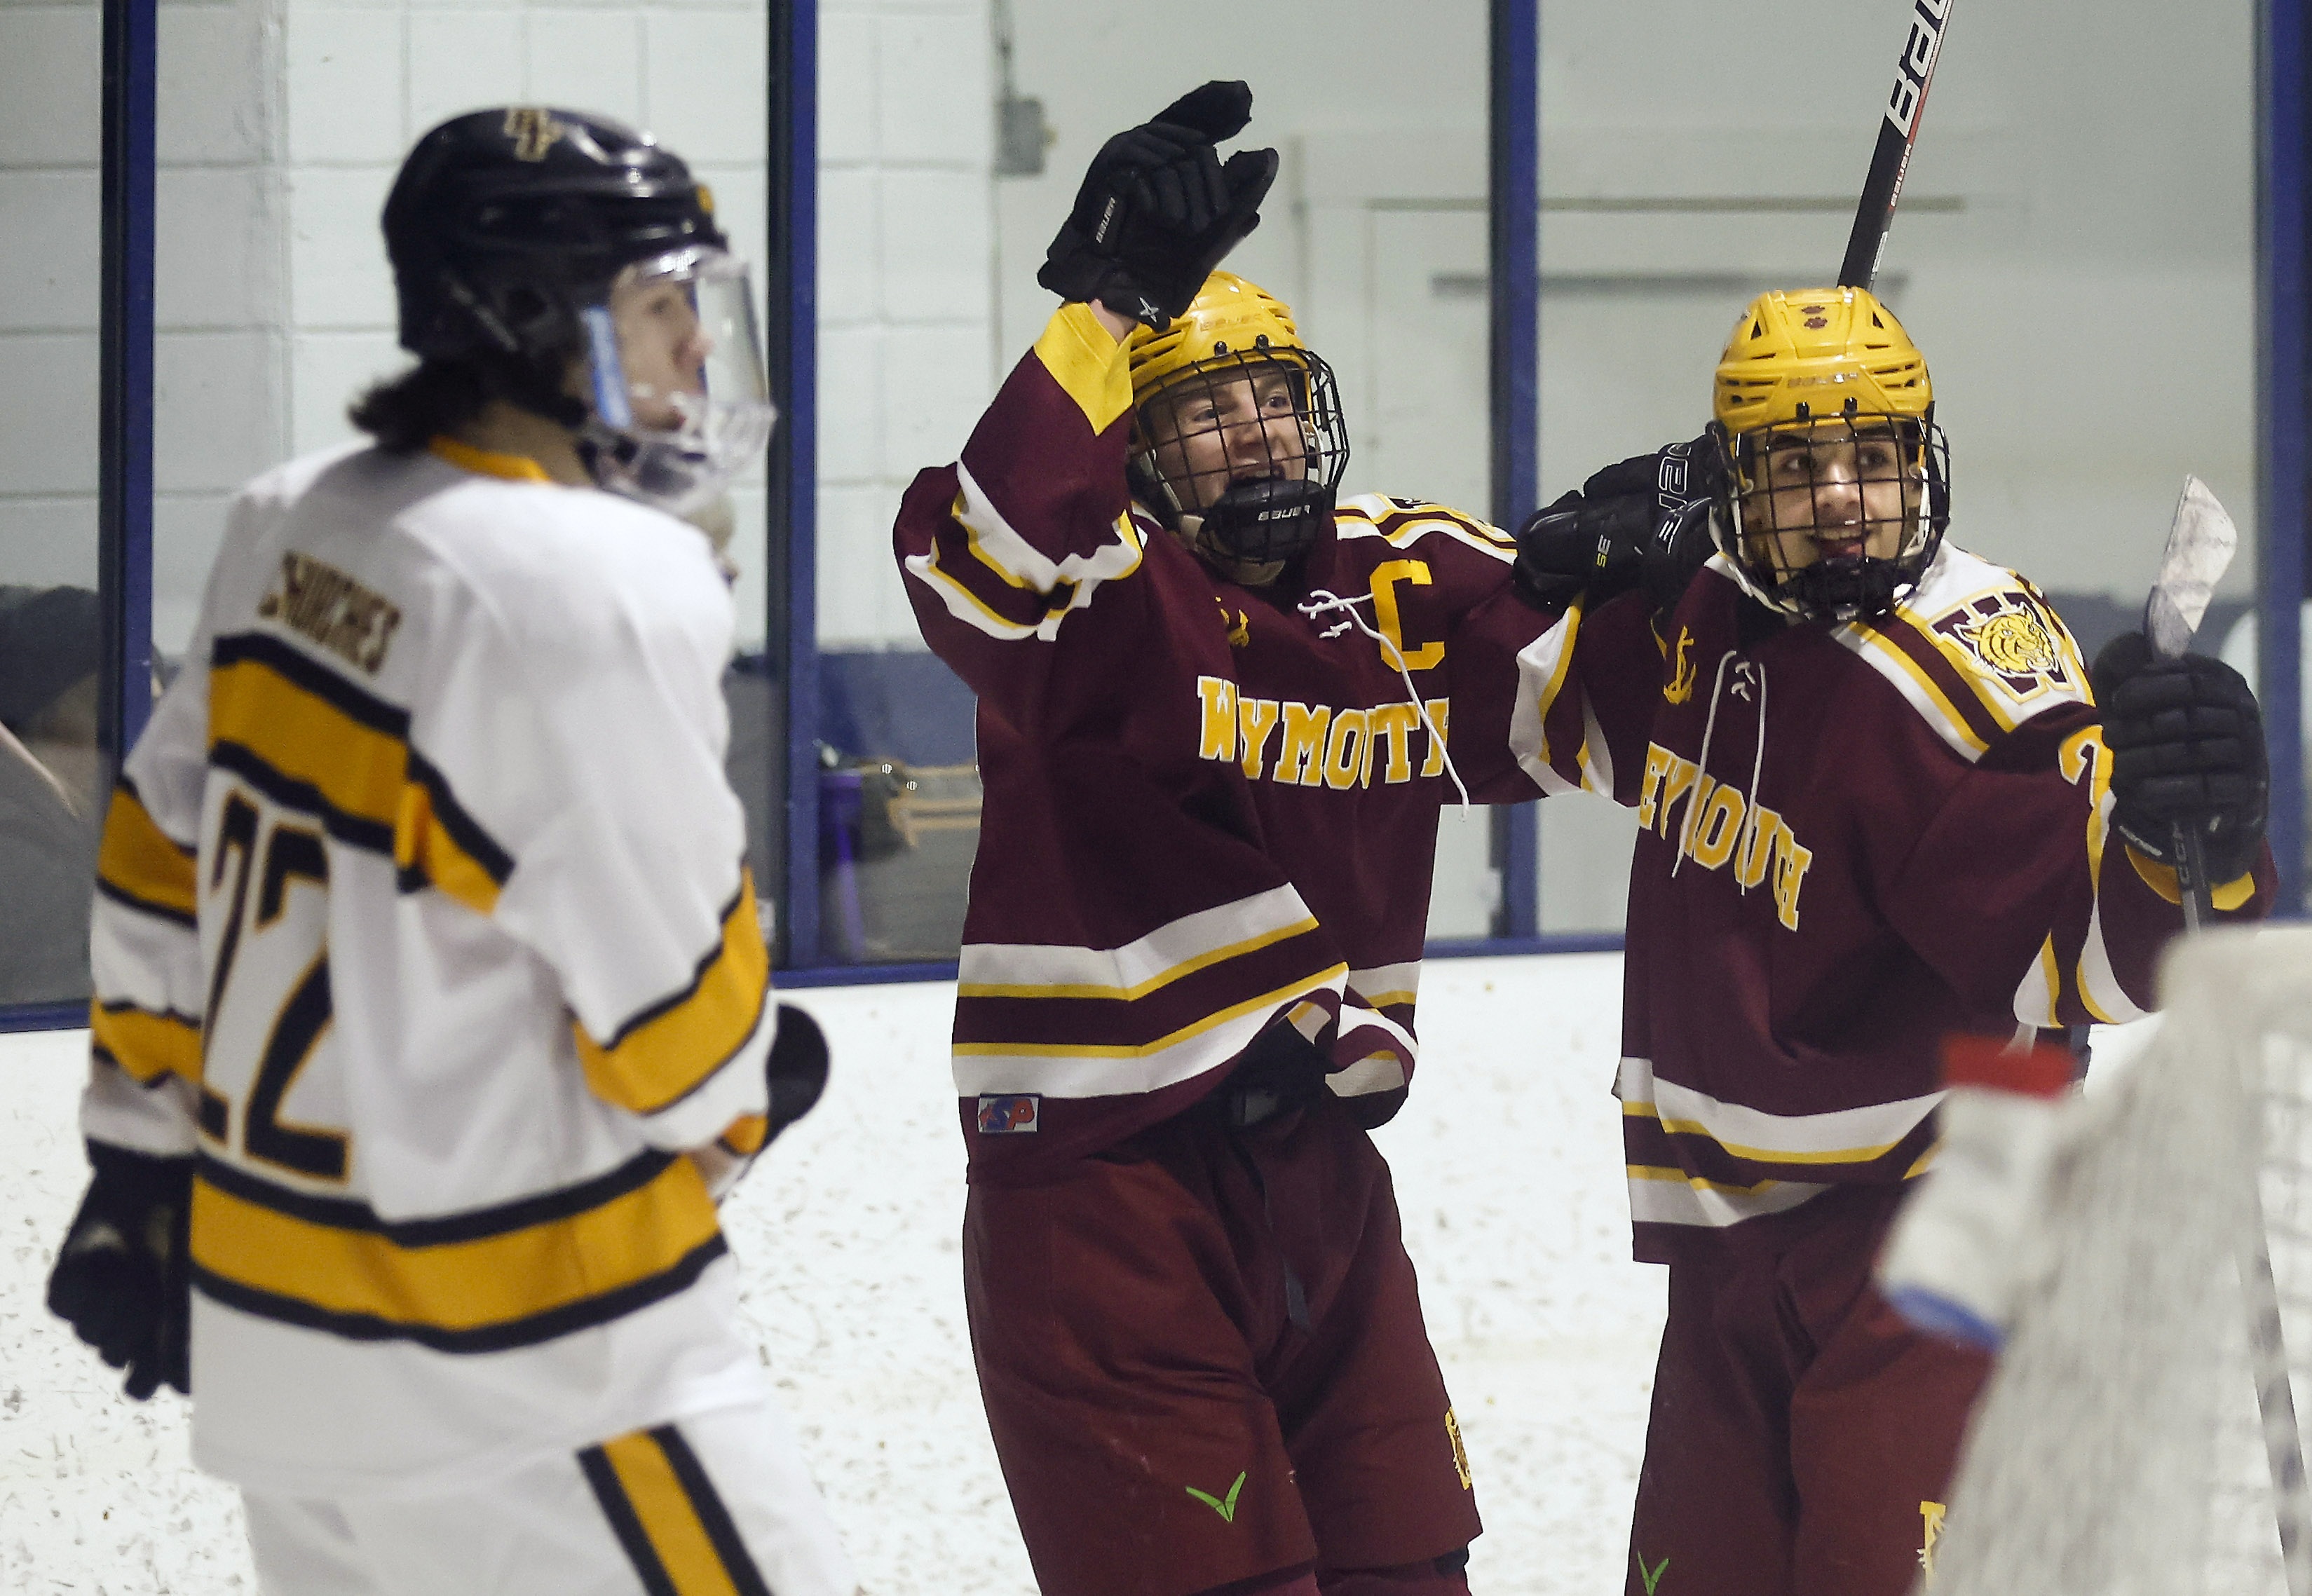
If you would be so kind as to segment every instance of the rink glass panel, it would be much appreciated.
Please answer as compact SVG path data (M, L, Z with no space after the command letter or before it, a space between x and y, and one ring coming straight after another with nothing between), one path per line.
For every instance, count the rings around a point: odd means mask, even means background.
M6 89L0 92L0 1007L83 1003L89 990L87 935L94 844L106 784L97 738L101 641L98 589L101 12L96 4L0 8L0 59L8 62Z
M2255 6L2246 0L2207 0L2184 29L2160 0L2119 0L2084 26L2075 7L1978 3L1956 5L1909 177L1875 287L1926 354L1952 452L1952 542L2020 571L2047 593L2089 653L2135 622L2186 472L2208 481L2253 545L2256 522L2255 335ZM1542 492L1554 498L1603 464L1698 432L1710 418L1711 372L1737 315L1757 292L1835 282L1900 39L1900 8L1840 11L1779 4L1738 23L1713 0L1662 0L1640 11L1604 4L1552 4L1543 13L1540 356ZM1587 799L1543 805L1541 920L1545 931L1619 923L1619 884L1600 863L1609 844L1628 859L1625 816ZM2221 589L2203 630L2211 652L2249 605L2256 573L2244 556ZM2159 83L2156 97L2113 92L2124 83Z
M786 807L785 682L762 661L791 623L816 623L821 688L793 717L819 751L819 938L789 963L845 966L951 958L975 840L969 696L921 648L888 541L899 492L918 467L953 458L976 416L1050 309L1032 272L1098 143L1204 75L1190 42L1239 36L1241 9L1209 0L1172 10L1152 42L1144 8L1038 0L828 0L818 8L818 413L815 614L770 613L759 493L739 495L740 658L731 677L733 781L748 807L765 892L782 891L775 820ZM2205 476L2253 538L2251 5L2211 0L2184 31L2150 0L2128 0L2084 30L2071 9L2035 3L1959 8L1879 286L1929 353L1954 449L1955 540L2031 575L2093 649L2138 602L2184 471ZM759 258L766 231L764 22L759 10L716 2L538 13L512 3L345 7L172 1L161 6L153 632L163 675L181 654L232 488L274 461L346 438L346 399L399 362L375 216L395 162L416 134L452 111L512 98L562 100L641 121L698 162L742 251ZM1705 0L1632 8L1588 0L1548 7L1542 33L1541 499L1608 461L1700 429L1711 367L1736 310L1756 291L1833 276L1891 70L1896 18L1781 3L1740 22ZM1486 5L1288 3L1264 7L1255 135L1285 157L1265 222L1232 263L1282 291L1342 378L1356 448L1345 489L1413 493L1486 510ZM0 437L0 585L90 589L94 582L97 7L0 5L13 84L0 109L0 335L10 341L10 422ZM1538 894L1543 933L1618 928L1628 826L1611 805L1580 798L1542 805ZM1492 817L1446 815L1432 933L1484 938L1500 911ZM2253 578L2243 561L2209 626L2224 628ZM2106 91L2147 81L2168 91L2150 102Z
M379 219L389 187L409 144L442 119L482 106L518 100L592 110L645 128L682 154L709 188L734 251L752 264L760 318L766 232L765 22L760 8L737 4L648 4L598 12L532 13L516 2L274 9L260 0L171 3L161 5L155 295L153 642L164 675L181 661L234 491L278 461L355 440L346 406L368 384L406 368ZM776 746L784 738L763 658L773 632L766 600L763 469L757 464L733 492L737 658L724 681L732 728L731 774L749 814L751 859L758 883L775 883Z
M822 56L819 605L821 746L820 964L908 963L954 958L978 825L970 694L924 648L888 551L898 493L916 467L954 458L979 409L1040 331L1055 302L1033 275L1095 150L1125 124L1153 114L1212 71L1204 41L1243 31L1242 7L1209 0L1171 7L1152 39L1144 8L1011 0L985 13L991 38L1012 46L987 57L989 81L963 123L916 132L916 114L891 96L924 40L884 20L864 42L828 12ZM1487 513L1486 320L1482 282L1472 310L1463 281L1485 265L1485 6L1469 0L1415 13L1376 0L1292 0L1263 7L1262 34L1290 43L1290 70L1254 71L1255 122L1240 143L1274 145L1283 163L1260 226L1227 263L1288 301L1307 339L1337 371L1353 446L1343 494L1382 490ZM1501 896L1490 817L1482 814L1442 827L1432 935L1483 938L1493 930ZM836 96L845 52L869 42L880 52L871 137ZM935 269L894 244L932 224L958 239L955 270ZM1052 136L994 140L983 107L1008 92L1015 129L1038 117ZM870 245L888 262L880 274L849 270ZM1086 60L1132 63L1129 74L1085 71Z

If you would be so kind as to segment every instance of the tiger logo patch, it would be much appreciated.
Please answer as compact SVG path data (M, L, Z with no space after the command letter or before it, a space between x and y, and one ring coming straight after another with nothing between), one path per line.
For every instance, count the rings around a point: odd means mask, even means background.
M2016 701L2027 701L2052 688L2078 689L2080 685L2055 626L2023 597L2011 591L1987 595L1964 605L1933 623L1932 632L1981 672L1997 679Z
M2001 612L1961 632L1961 636L1984 662L2002 676L2036 676L2052 674L2061 667L2054 643L2044 624L2035 616L2013 610Z

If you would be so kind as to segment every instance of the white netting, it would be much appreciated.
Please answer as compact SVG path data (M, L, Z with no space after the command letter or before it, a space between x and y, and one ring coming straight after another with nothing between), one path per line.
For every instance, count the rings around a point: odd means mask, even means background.
M2296 1579L2282 1564L2281 1522L2302 1522L2302 1477L2276 1494L2272 1453L2295 1454L2290 1386L2312 1393L2312 929L2216 932L2178 946L2163 974L2166 1017L2159 1034L2114 1088L2081 1103L2082 1131L2059 1177L2049 1216L2056 1268L2028 1296L1975 1418L1935 1554L1933 1596L2308 1596L2310 1547L2297 1534Z

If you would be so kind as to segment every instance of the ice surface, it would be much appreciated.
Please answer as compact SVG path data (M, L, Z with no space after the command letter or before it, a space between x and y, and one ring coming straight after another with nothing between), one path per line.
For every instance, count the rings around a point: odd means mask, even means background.
M1618 1589L1663 1295L1660 1271L1629 1262L1617 1111L1608 1093L1618 1051L1619 958L1581 956L1434 961L1423 972L1422 1062L1410 1105L1379 1138L1395 1167L1407 1237L1475 1470L1487 1532L1473 1548L1473 1588L1489 1593L1593 1593ZM836 1074L824 1104L783 1140L723 1211L748 1284L747 1308L871 1596L1030 1596L1033 1587L989 1446L970 1367L958 1278L962 1154L944 1051L952 986L916 985L811 990L795 996L828 1030ZM44 1312L40 1285L85 1175L72 1124L85 1035L0 1036L0 1591L200 1596L253 1590L235 1494L187 1464L184 1408L171 1394L142 1407L117 1396L117 1380Z

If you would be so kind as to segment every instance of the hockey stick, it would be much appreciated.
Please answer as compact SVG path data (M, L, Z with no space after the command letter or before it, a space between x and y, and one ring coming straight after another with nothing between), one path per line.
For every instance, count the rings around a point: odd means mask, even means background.
M2276 1284L2271 1263L2259 1182L2263 1119L2238 1058L2229 1060L2243 1121L2246 1224L2237 1252L2259 1410L2274 1494L2275 1515L2289 1596L2312 1596L2312 1492L2308 1492L2301 1435L2295 1409ZM2187 476L2168 535L2158 577L2146 600L2143 626L2157 658L2176 659L2187 651L2218 582L2238 549L2238 531L2222 506L2196 475ZM2189 936L2198 934L2213 918L2212 884L2207 877L2203 835L2180 822L2173 827L2177 883Z
M1838 279L1838 285L1869 289L1873 283L1906 174L1953 0L1914 0L1908 31Z
M2145 604L2143 629L2157 658L2172 660L2186 653L2219 581L2237 552L2238 532L2229 515L2200 478L2187 475L2163 553L2159 571ZM2197 831L2179 824L2173 828L2177 876L2188 931L2197 932L2213 916L2212 884L2206 879L2203 838Z

